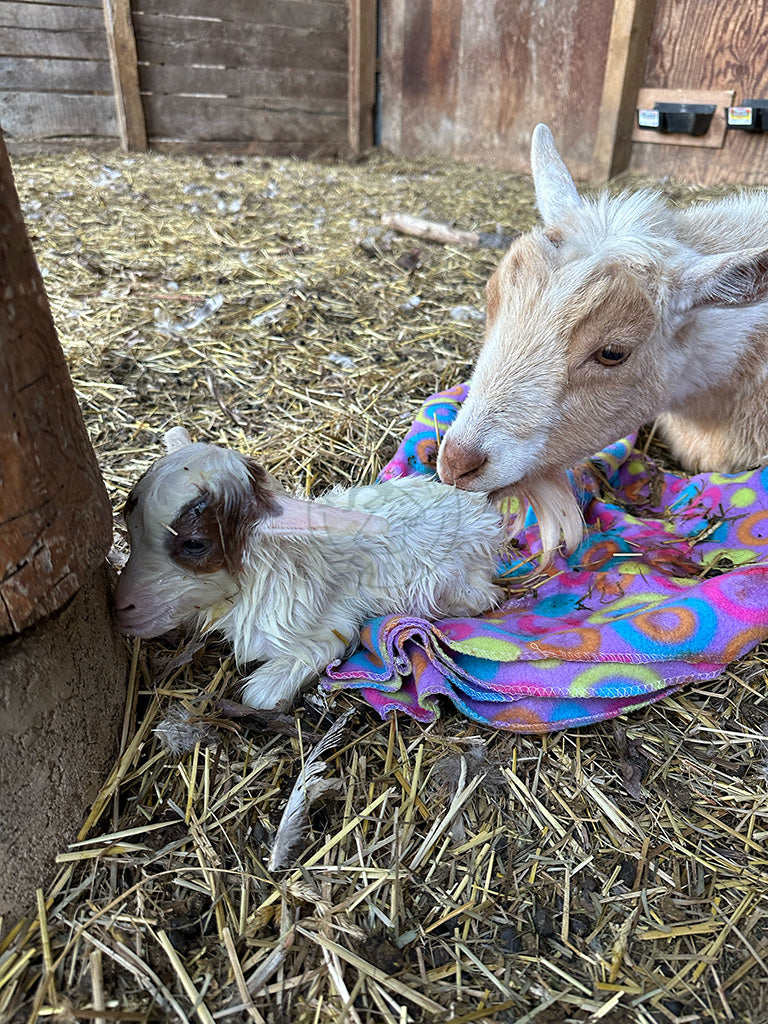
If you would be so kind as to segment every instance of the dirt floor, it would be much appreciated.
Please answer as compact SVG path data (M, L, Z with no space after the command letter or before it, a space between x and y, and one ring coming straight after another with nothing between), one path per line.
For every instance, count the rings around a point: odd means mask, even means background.
M768 711L765 649L759 648L717 679L615 721L538 738L484 731L449 708L428 728L403 718L383 723L354 695L305 699L294 715L270 721L215 708L216 697L238 697L238 676L225 644L173 638L135 644L123 751L76 843L61 852L61 875L45 896L45 914L22 924L0 948L0 1020L246 1021L404 1024L409 1021L667 1024L768 1022ZM355 164L76 153L14 160L17 186L76 388L116 513L116 559L127 550L118 513L134 480L160 453L163 431L180 422L199 440L231 445L257 456L285 485L314 495L334 483L370 481L387 461L425 396L467 378L481 336L485 284L499 253L433 244L383 231L381 215L394 209L487 232L525 230L536 221L530 179L451 163L407 163L380 153ZM352 712L326 772L337 783L314 807L307 837L289 868L269 871L270 841L309 748L347 710ZM671 199L686 202L697 190L666 184Z

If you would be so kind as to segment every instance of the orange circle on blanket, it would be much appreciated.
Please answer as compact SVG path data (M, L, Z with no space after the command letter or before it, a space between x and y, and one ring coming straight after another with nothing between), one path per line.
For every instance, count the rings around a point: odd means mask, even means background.
M671 608L660 608L637 614L632 621L633 626L654 642L661 643L668 643L681 642L686 639L693 637L696 633L698 622L696 614L689 609L678 606ZM659 621L663 616L674 616L675 622L674 626L664 625Z
M528 708L523 708L516 702L507 710L491 714L493 724L498 727L506 727L522 733L545 733L552 730L552 726Z
M568 660L587 659L595 655L600 647L600 632L595 629L584 627L565 631L561 635L565 638L580 638L581 642L573 644L563 643L557 644L557 636L552 636L549 642L542 639L536 640L532 645L536 650L554 657Z
M768 545L768 510L759 510L745 517L742 521L738 523L736 532L738 540L743 544L750 546L763 546Z
M742 654L745 647L751 647L754 643L758 643L765 639L766 632L766 628L762 626L757 626L743 629L729 641L718 658L718 661L722 660L724 666L734 660Z
M434 435L430 435L419 440L415 446L415 451L418 461L424 466L433 468L436 464L438 445Z
M586 569L598 569L613 557L620 549L619 545L615 540L607 539L596 543L586 551L584 553L581 560L581 566Z

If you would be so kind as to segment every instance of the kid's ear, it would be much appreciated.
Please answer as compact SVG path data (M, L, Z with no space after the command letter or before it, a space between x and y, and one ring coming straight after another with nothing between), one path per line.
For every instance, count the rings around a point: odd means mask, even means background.
M192 444L191 436L183 426L178 425L165 432L163 439L165 450L169 454Z
M678 305L682 310L706 307L748 306L764 301L768 295L768 250L758 249L750 251L711 255L699 258L682 276L679 288Z
M286 535L303 536L323 532L330 535L383 534L389 532L389 523L385 518L351 509L338 508L319 503L288 497L280 494L274 496L274 503L280 511L262 520L259 526L260 532L270 535Z

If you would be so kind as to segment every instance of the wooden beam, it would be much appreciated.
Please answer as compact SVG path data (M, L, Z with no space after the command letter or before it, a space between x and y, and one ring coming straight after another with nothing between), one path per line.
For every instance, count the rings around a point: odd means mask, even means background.
M144 114L140 91L136 44L131 15L130 0L102 0L121 145L125 151L147 151L147 138Z
M376 99L376 53L377 33L376 0L349 0L348 119L348 141L351 152L355 154L371 147L374 142L374 114Z
M648 45L653 25L657 0L615 0L600 104L598 125L590 171L590 178L596 182L604 182L626 168L629 163L635 99L642 84Z
M0 637L21 632L64 605L103 562L112 539L112 518L110 504L85 427L64 356L57 337L42 279L25 228L5 147L0 136L0 401L0 450L3 456L0 477Z

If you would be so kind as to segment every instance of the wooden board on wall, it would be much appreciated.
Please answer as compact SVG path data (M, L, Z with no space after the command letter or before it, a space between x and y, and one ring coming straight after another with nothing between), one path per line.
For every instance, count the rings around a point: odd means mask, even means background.
M657 0L657 8L643 78L643 87L688 90L711 89L734 90L736 106L748 98L768 98L768 50L764 28L768 21L768 0L756 0L748 5L736 0ZM703 184L732 182L768 184L768 134L728 130L722 149L681 148L674 145L633 142L629 167L631 171L654 176L666 175Z
M390 150L411 157L430 152L528 172L531 131L538 121L548 122L575 177L586 178L589 174L601 100L603 73L610 32L613 0L558 0L557 4L523 0L512 5L490 0L381 0L381 143Z

